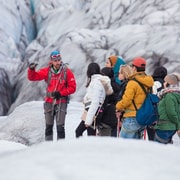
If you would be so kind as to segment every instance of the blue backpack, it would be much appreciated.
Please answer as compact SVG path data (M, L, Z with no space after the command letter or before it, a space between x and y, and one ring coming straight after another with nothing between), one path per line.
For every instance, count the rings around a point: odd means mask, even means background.
M144 85L137 80L136 79L132 79L135 81L140 85L146 95L146 97L141 107L138 110L137 108L134 101L133 100L133 104L137 112L136 113L136 118L137 122L141 125L150 125L157 121L159 117L158 112L158 105L159 99L157 95L151 93L145 89Z

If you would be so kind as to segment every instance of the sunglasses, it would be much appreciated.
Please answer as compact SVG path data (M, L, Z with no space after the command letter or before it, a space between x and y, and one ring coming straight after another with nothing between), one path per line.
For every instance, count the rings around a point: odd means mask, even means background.
M61 55L59 54L55 55L53 55L51 56L51 60L61 60Z
M55 62L60 62L62 60L58 59L56 59L51 61Z

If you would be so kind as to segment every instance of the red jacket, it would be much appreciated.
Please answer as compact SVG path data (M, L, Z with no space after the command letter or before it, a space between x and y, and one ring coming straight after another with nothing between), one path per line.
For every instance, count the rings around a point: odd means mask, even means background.
M35 70L28 69L28 79L31 81L36 81L45 80L47 83L47 93L45 99L46 102L53 103L53 99L50 95L51 93L55 91L59 91L62 96L66 97L71 94L75 92L76 88L76 82L74 76L74 75L71 70L66 67L67 68L62 68L61 66L60 70L56 73L55 73L52 67L45 67L47 68L43 68L36 72ZM62 98L62 99L56 101L56 105L57 104L61 101L62 102L66 102L67 100L66 98ZM51 75L49 75L49 71L51 71ZM65 72L66 70L66 75L64 74ZM48 76L50 77L48 80Z

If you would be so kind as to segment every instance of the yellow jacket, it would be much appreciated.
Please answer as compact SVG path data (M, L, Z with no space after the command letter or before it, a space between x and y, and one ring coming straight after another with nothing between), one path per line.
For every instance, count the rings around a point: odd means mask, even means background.
M133 99L138 110L143 103L145 98L145 94L141 87L140 86L136 81L130 80L130 79L135 78L144 85L146 89L153 87L154 81L152 77L147 75L143 72L138 72L136 73L129 77L129 80L126 87L124 94L121 101L118 101L116 105L116 110L120 111L122 110L126 111L125 112L123 117L135 117L136 115L136 111L134 106L132 102Z

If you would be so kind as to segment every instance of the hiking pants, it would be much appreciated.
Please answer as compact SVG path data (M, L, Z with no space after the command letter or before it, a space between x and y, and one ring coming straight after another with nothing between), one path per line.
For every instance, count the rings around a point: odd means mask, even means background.
M95 131L92 127L88 127L88 129L85 125L85 122L82 120L76 129L75 132L77 138L81 136L82 136L84 131L87 130L87 135L89 136L93 135L94 137L96 134L96 129Z
M155 133L155 131L154 126L147 126L146 131L147 129L148 138L150 141L154 141Z
M117 137L117 127L113 127L111 130L111 136L113 137Z
M98 126L98 135L101 136L111 136L112 129L109 125L102 123Z
M165 144L171 143L172 144L173 143L172 139L174 135L176 132L176 130L162 130L156 129L155 132L154 141Z
M65 123L65 119L67 111L67 103L61 103L57 105L57 104L53 106L53 105L54 104L45 102L44 105L44 111L46 124L45 133L45 140L53 140L53 134L54 118L56 121L57 139L64 139L65 137L65 127L64 129Z

